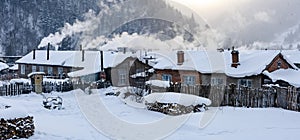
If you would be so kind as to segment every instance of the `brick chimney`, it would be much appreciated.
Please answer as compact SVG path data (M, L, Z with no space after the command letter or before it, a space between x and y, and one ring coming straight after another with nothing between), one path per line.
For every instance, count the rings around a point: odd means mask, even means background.
M83 59L81 59L83 63L85 59L85 49L84 51L82 45L80 45L81 56L83 56L81 58Z
M103 51L100 51L100 59L101 67L101 71L104 71L104 67L103 58L104 60L103 55Z
M50 47L50 43L48 43L47 52L47 60L49 60Z
M178 51L177 54L177 65L182 65L184 61L184 51Z
M36 49L33 49L33 60L35 60L36 56Z
M231 67L237 68L238 66L239 64L240 66L239 59L239 53L236 49L235 51L233 46L232 49L232 53L231 51L232 58L232 62Z
M82 52L82 62L84 62L85 58L85 50L80 51Z

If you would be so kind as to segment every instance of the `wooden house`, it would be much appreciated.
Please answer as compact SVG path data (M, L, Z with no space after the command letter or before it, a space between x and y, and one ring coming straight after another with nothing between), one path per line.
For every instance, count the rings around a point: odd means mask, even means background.
M153 53L149 53L149 55L152 55L155 59L150 62L155 70L154 74L151 78L152 80L156 80L169 81L173 83L180 83L183 85L195 85L200 84L202 83L201 76L201 72L198 71L193 64L194 63L190 58L191 56L189 52L179 51L175 52L162 52L158 53L158 52Z
M238 51L233 49L222 52L212 51L177 51L162 53L153 52L152 56L156 58L151 63L155 70L155 73L151 79L155 79L159 80L168 81L175 83L180 83L183 85L225 85L234 84L238 86L245 86L255 88L259 88L266 84L272 83L270 77L265 72L272 73L278 70L292 70L298 72L297 67L278 50L272 50ZM286 80L281 82L283 85L290 82Z
M32 73L33 72L44 72L46 77L57 78L63 78L67 77L67 73L77 70L83 69L73 62L68 61L71 57L75 57L80 52L76 51L60 51L40 50L33 50L33 51L16 61L16 64L18 64L18 74L20 78L27 78L28 74Z
M251 51L242 51L239 53L233 54L229 52L224 52L224 56L226 63L226 68L225 72L227 76L226 82L229 84L235 84L238 86L245 86L255 88L259 88L266 84L270 84L274 83L270 79L265 73L271 73L275 72L279 70L285 70L290 69L288 70L298 71L296 66L289 60L278 50L261 50ZM285 85L290 81L282 81L280 85ZM232 65L233 63L239 63L234 68ZM290 73L286 73L287 75ZM240 56L233 56L238 55Z
M119 64L114 67L112 67L110 72L111 74L111 78L112 84L113 86L122 87L127 86L142 87L144 86L146 81L148 81L150 76L152 75L153 71L151 71L151 69L152 67L148 65L140 59L136 57L132 56L125 58L120 64Z

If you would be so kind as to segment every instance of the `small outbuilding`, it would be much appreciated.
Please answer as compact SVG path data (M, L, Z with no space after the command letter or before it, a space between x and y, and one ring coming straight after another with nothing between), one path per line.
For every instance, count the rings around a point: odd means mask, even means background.
M42 91L43 87L42 89L43 80L43 76L46 74L43 72L33 72L29 74L28 73L28 78L32 79L31 80L31 84L32 82L34 92L38 93L38 94L42 93L43 89Z

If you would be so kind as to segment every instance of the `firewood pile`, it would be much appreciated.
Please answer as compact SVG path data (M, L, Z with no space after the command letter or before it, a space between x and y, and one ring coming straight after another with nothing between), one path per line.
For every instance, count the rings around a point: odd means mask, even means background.
M6 120L2 118L1 117L0 124L0 140L11 139L28 138L34 134L34 128L35 130L33 119L33 117L29 116L24 118L19 118Z
M157 102L151 103L145 103L147 107L148 110L159 112L169 115L174 116L185 114L191 113L194 112L202 112L206 110L207 110L206 106L205 104L197 105L194 106L194 105L185 106L177 103L162 103L155 101Z

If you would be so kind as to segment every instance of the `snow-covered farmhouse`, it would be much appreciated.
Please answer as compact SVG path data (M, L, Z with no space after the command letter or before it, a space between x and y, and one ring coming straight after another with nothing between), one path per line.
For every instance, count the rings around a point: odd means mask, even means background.
M77 51L62 51L42 50L34 50L15 62L18 64L19 73L18 74L20 78L27 78L28 74L32 73L33 72L45 72L45 75L49 77L56 78L63 78L67 77L67 73L71 72L72 71L83 69L80 65L81 64L76 64L71 58L75 57L76 56L81 56L81 52Z
M100 79L100 72L104 72L106 76L106 80L113 82L117 86L128 86L129 84L128 78L131 76L128 70L135 71L133 68L138 68L142 67L143 63L137 64L136 57L131 59L129 58L135 54L130 53L126 53L111 51L87 51L83 50L79 51L63 51L41 50L34 50L15 62L19 65L19 78L27 78L29 73L38 72L44 72L46 76L50 78L61 79L69 77L74 81L89 82L96 81ZM126 62L126 67L123 66Z
M222 71L218 71L216 67L213 72L211 67L209 58L207 56L207 52L205 51L173 51L169 52L159 52L161 53L154 52L147 54L152 57L156 59L151 60L149 64L152 65L155 70L155 74L153 75L151 79L161 80L165 81L169 81L173 83L180 83L183 85L197 85L201 84L206 83L206 78L202 76L205 74L218 73L216 72L222 73Z
M239 51L232 49L234 50L227 50L223 52L202 50L198 51L175 51L164 53L148 53L156 59L150 61L156 72L152 78L153 79L168 81L175 83L180 83L183 85L187 85L192 86L201 84L208 85L225 85L234 84L238 86L245 86L255 88L259 88L266 84L278 84L282 86L288 86L290 85L300 87L300 73L297 66L286 56L294 51L287 51L283 52L278 50L255 50L251 51L249 50Z
M294 75L300 78L300 74L297 67L295 66L293 62L288 59L280 50L245 50L237 53L234 53L227 51L224 52L224 56L226 65L225 70L226 75L228 76L227 80L227 84L234 83L239 86L245 86L249 87L258 88L264 85L269 84L278 84L281 86L288 86L290 85L300 87L294 84L290 79L283 78L279 81L273 79L279 76L277 72L282 71L285 75L289 75L292 73L298 73L298 76ZM229 64L237 63L239 65L233 66ZM286 53L290 53L287 50ZM238 60L234 60L235 57ZM237 55L236 57L233 55ZM299 82L300 84L300 79Z
M37 72L45 72L46 76L54 78L61 78L70 77L74 79L86 81L96 81L100 79L100 72L104 71L106 75L106 80L110 81L115 86L139 86L144 84L148 80L159 80L191 86L198 85L225 85L234 84L238 86L246 86L254 88L259 88L266 84L278 84L281 86L293 86L300 87L300 72L295 64L300 63L298 56L299 51L260 50L244 50L240 51L232 49L221 52L217 51L195 50L160 52L148 52L145 57L142 53L107 51L101 53L101 51L61 51L39 50L34 50L17 61L20 78L27 78L28 73Z

